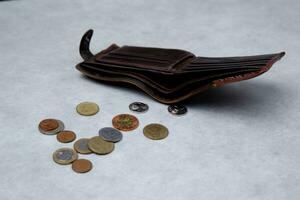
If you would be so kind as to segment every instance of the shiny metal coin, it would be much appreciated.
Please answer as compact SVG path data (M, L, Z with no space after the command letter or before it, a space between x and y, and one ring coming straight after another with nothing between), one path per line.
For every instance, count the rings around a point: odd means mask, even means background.
M88 144L89 139L87 138L82 138L78 140L74 143L74 145L73 146L76 152L77 151L78 153L85 154L89 154L93 152L89 149Z
M187 113L187 108L183 105L170 105L168 108L168 110L171 114L178 115L178 116L183 115Z
M88 116L95 115L99 110L99 108L97 104L92 102L83 102L79 104L78 104L76 108L76 111L81 115Z
M113 127L119 130L124 131L131 131L137 128L139 124L139 123L138 119L134 116L129 114L119 114L112 119L112 123Z
M121 132L118 130L111 127L106 127L99 130L99 136L104 140L110 142L118 142L123 139L121 138L123 137Z
M78 155L73 149L69 148L61 148L57 150L53 153L53 160L57 163L62 165L66 165L71 163L77 159L78 157Z
M64 130L64 123L62 121L58 120L57 119L58 125L58 127L50 131L46 131L42 129L39 127L39 131L44 134L49 135L54 135Z
M44 131L51 131L57 128L58 128L59 125L57 120L55 119L46 119L42 120L39 124L39 128Z
M97 154L103 155L111 153L114 149L114 143L110 142L108 142L104 140L100 137L98 136L94 136L96 137L91 138L88 143L88 146L90 150Z
M167 128L164 126L160 124L152 123L154 124L150 124L144 127L143 132L146 137L153 140L158 140L163 139L167 137L169 132Z
M130 104L129 107L130 110L138 113L143 113L147 111L148 111L149 108L147 104L140 102L134 102Z
M93 165L92 166L92 162L86 159L77 159L79 160L75 160L72 164L72 167L73 171L74 171L78 173L85 173L91 170Z

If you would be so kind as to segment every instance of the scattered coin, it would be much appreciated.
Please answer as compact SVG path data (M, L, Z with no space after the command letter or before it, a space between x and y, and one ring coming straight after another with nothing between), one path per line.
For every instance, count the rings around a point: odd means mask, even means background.
M89 116L96 114L99 110L99 108L97 104L92 102L83 102L79 104L78 104L76 108L77 111L80 115Z
M77 159L79 160L75 160L72 164L72 168L75 172L80 173L84 173L90 171L92 169L92 165L91 161L90 161L86 159Z
M60 142L64 143L68 143L74 141L76 138L76 134L72 131L65 130L60 132L57 135L57 140Z
M58 124L58 127L52 130L48 131L46 131L40 128L40 125L39 127L39 131L44 134L49 135L53 135L58 133L64 130L64 125L62 121L58 120L56 120Z
M39 124L39 128L44 131L51 131L57 128L58 128L59 125L57 120L55 119L46 119L42 120Z
M75 150L79 153L84 154L89 154L93 152L89 149L88 144L89 139L85 138L80 138L82 139L77 140L74 144L73 146Z
M172 114L176 115L180 116L178 115L183 115L187 113L187 108L183 105L171 105L168 107L168 111Z
M134 102L130 104L129 107L130 110L138 113L142 113L148 111L149 108L147 104L140 102Z
M99 130L99 136L104 140L110 142L120 142L118 141L122 140L122 136L123 137L121 132L120 131L115 129L111 127L105 127Z
M138 127L139 123L138 119L135 116L127 114L121 114L116 116L112 119L112 123L115 128L122 131L130 131L136 129Z
M110 142L108 142L104 140L100 137L99 136L95 136L89 140L88 145L89 149L95 153L98 154L102 155L111 153L114 149L114 143Z
M77 159L78 157L78 155L73 149L69 148L61 148L57 150L53 153L53 160L57 163L62 165L66 165L71 163Z
M163 139L167 137L169 132L167 128L164 126L160 124L152 123L154 124L150 124L144 127L143 132L146 137L150 139L157 140Z

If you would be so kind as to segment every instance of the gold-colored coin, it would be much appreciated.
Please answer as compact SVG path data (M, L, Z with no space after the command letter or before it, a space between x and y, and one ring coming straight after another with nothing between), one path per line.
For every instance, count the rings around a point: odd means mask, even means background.
M164 126L160 124L152 123L154 124L150 124L144 127L143 132L146 137L153 140L158 140L163 139L167 137L169 132L167 128Z
M97 104L92 102L83 102L79 104L78 104L76 108L76 111L81 115L88 116L95 115L99 110L99 108Z
M78 156L78 155L73 149L69 148L61 148L57 150L53 153L53 160L57 163L62 165L66 165L71 163L76 160L77 160Z
M93 152L89 149L88 144L89 139L87 138L82 138L78 140L74 143L74 146L73 146L75 150L79 153L84 154L89 154Z
M116 116L112 119L112 124L114 127L115 128L122 131L130 131L136 129L138 127L139 123L138 119L134 116L129 114L120 114Z
M98 136L96 136L92 138L88 141L88 146L90 150L97 154L103 155L111 153L114 149L114 143L110 142L108 142L104 140L100 137Z

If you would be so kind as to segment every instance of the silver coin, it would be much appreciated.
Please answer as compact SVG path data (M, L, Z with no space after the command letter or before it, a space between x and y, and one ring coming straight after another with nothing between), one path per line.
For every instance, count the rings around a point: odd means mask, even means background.
M134 102L130 104L129 107L130 110L135 112L142 113L148 111L149 108L147 104L140 102Z
M111 127L105 127L99 130L99 136L104 140L110 142L118 142L123 139L121 138L123 137L121 132L118 130Z
M168 107L168 111L172 114L176 115L180 116L178 115L183 115L187 113L187 108L183 105L171 105Z
M45 131L39 128L39 131L44 134L49 135L54 135L64 130L64 123L62 121L58 120L57 119L58 124L59 124L57 128L53 130L49 131Z
M57 150L53 153L53 159L56 163L64 165L72 163L72 162L78 158L78 155L73 149L69 148L61 148Z

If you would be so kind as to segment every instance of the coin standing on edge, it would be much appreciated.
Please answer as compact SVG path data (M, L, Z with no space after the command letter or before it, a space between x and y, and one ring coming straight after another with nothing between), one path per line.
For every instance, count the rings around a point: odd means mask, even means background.
M129 109L134 112L141 113L147 112L149 108L147 104L140 102L134 102L129 105Z
M77 159L78 157L78 155L73 149L69 148L61 148L57 150L53 153L53 160L57 163L62 165L66 165L71 163Z
M76 108L76 110L80 115L89 116L94 115L99 112L99 107L96 103L90 102L83 102L79 104L78 104Z
M57 140L60 142L64 143L68 143L74 141L76 139L76 135L73 131L66 130L59 132L57 135Z
M47 135L54 135L64 130L64 125L62 121L58 120L56 120L58 124L58 127L52 130L48 131L46 131L39 127L39 131L44 134Z
M110 142L114 142L114 143L118 142L123 139L121 138L123 137L121 132L118 130L111 127L104 127L99 130L99 136L104 140Z
M143 133L147 138L154 140L159 140L163 139L167 137L169 132L167 128L160 124L155 123L151 124L149 124L143 128Z
M93 152L100 155L103 155L111 153L114 149L114 143L110 142L108 142L104 140L99 136L95 136L89 140L88 145L89 149Z
M119 130L124 131L130 131L136 129L138 127L139 123L138 119L134 116L129 114L121 114L116 116L112 119L112 123L113 127Z
M89 139L87 138L82 138L78 140L74 143L74 145L73 146L76 152L77 151L78 153L85 154L89 154L93 152L89 149L88 144Z
M169 107L168 105L168 110L170 113L178 116L183 115L187 113L187 108L183 105L170 105Z
M92 166L92 162L86 159L77 159L79 160L75 160L72 164L72 167L73 171L74 171L78 173L85 173L91 170L93 165Z

